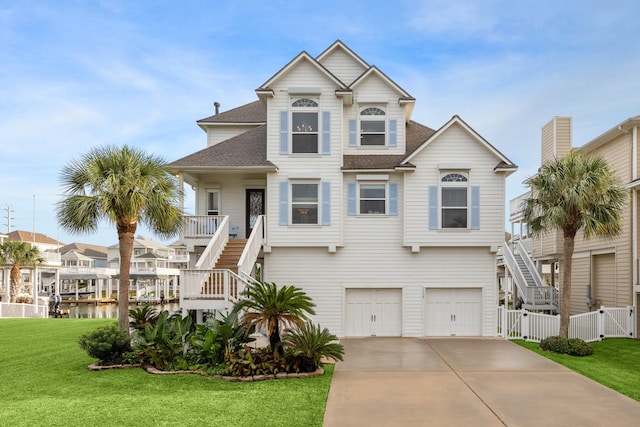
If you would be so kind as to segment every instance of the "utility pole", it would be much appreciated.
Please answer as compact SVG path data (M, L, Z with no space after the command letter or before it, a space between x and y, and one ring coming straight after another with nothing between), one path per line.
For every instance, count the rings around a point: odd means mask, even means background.
M11 213L13 212L10 205L6 205L5 209L2 210L6 211L6 215L5 218L7 219L7 223L5 224L7 227L7 233L10 233L11 231Z

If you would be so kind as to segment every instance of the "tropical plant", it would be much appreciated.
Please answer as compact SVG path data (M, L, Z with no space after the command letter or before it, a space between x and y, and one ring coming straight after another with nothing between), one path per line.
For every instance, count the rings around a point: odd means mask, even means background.
M162 311L158 316L155 325L146 325L144 332L134 331L132 339L132 348L137 354L143 364L151 365L157 369L164 370L186 369L188 365L188 354L190 346L190 335L192 331L192 319L188 316L181 318L177 316L170 316L169 311Z
M195 325L195 331L191 338L191 345L193 362L199 364L210 366L221 364L225 361L225 357L234 352L238 351L245 344L255 341L255 338L250 336L255 331L255 327L240 324L237 319L237 312L233 312L226 316L222 315L220 318L209 318L202 324Z
M178 234L183 223L182 211L178 206L182 191L175 176L167 169L165 160L126 145L122 147L107 146L92 149L86 154L64 166L61 172L61 178L65 194L57 207L58 222L66 230L73 232L93 232L97 230L101 219L115 224L118 236L120 261L119 290L118 323L121 329L129 331L128 304L130 268L134 238L138 223L143 223L165 238Z
M531 194L525 205L524 216L530 230L536 237L552 230L560 230L563 234L563 252L564 268L561 286L560 328L560 336L568 338L571 290L572 262L576 234L581 229L585 238L596 237L611 237L619 234L621 227L621 210L627 194L604 158L596 155L584 155L577 151L571 150L564 158L556 158L544 164L536 175L527 179L526 183L530 186Z
M150 305L146 305L144 306L129 310L129 317L130 319L129 326L134 329L139 331L144 332L146 325L155 325L158 317L158 310L154 307Z
M34 265L43 263L44 261L39 255L38 248L31 246L29 242L13 241L8 241L0 244L0 265L11 265L10 276L10 302L15 304L21 280L21 266Z
M236 303L234 310L244 312L240 319L242 324L255 326L257 330L266 329L269 340L271 350L276 357L284 353L281 343L281 328L285 328L303 324L307 319L307 315L313 315L315 305L310 298L301 289L294 286L284 286L279 288L275 283L255 281L243 291L241 300Z
M116 324L101 327L91 332L81 335L78 340L79 346L86 351L90 357L98 359L102 365L118 364L124 362L124 355L131 350L130 340L127 334L119 328Z
M336 335L330 333L327 328L321 329L319 325L308 321L299 327L288 330L284 337L283 342L287 348L287 352L295 357L301 357L306 362L312 364L302 370L309 371L314 371L321 366L322 357L342 362L344 353L344 345L337 343L338 339Z

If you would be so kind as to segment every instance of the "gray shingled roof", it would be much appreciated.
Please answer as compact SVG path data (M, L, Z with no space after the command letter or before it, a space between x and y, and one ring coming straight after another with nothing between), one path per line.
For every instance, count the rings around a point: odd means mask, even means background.
M172 162L169 166L178 168L189 167L248 167L255 166L276 167L266 160L266 125L262 125L235 137ZM406 136L407 152L402 155L345 155L343 159L343 170L379 169L392 169L402 164L404 159L436 132L436 131L411 120L406 126ZM197 123L260 123L266 121L266 107L261 101L256 101L199 121Z
M257 101L241 106L197 121L198 124L217 123L266 123L267 113L265 104L261 101Z
M343 170L385 169L392 169L403 164L403 160L412 153L423 143L437 131L432 129L411 120L406 126L406 153L402 155L345 155L343 158ZM408 164L404 166L414 167Z
M175 168L192 167L249 167L253 166L274 167L273 163L266 160L266 125L261 125L256 128L177 160L167 165Z

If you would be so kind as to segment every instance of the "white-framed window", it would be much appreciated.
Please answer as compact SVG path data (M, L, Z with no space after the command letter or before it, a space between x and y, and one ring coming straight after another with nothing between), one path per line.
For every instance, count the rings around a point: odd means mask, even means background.
M390 182L387 177L357 177L356 180L347 183L347 214L351 216L361 215L398 216L398 184L395 182Z
M376 107L366 107L360 111L360 146L386 146L386 113L383 109Z
M440 181L441 195L441 227L445 229L451 229L460 228L464 229L468 228L469 220L469 182L467 174L459 172L449 172L443 174Z
M316 100L308 98L297 98L291 104L291 136L292 140L291 153L318 153L318 127L319 123L318 114L318 109L319 105Z
M359 184L359 214L387 214L387 184L384 182L375 183L367 182Z
M318 224L319 218L319 182L294 183L291 184L291 224Z
M220 190L207 190L207 199L206 203L207 209L207 215L215 216L220 215Z

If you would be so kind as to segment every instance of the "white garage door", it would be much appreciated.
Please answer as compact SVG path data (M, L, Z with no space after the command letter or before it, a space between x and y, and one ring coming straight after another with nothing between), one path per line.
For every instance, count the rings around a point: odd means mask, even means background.
M402 289L346 289L346 336L401 336L402 330Z
M478 288L472 289L426 289L425 296L425 323L424 328L426 336L480 336L482 331L482 306L481 302L482 290Z

